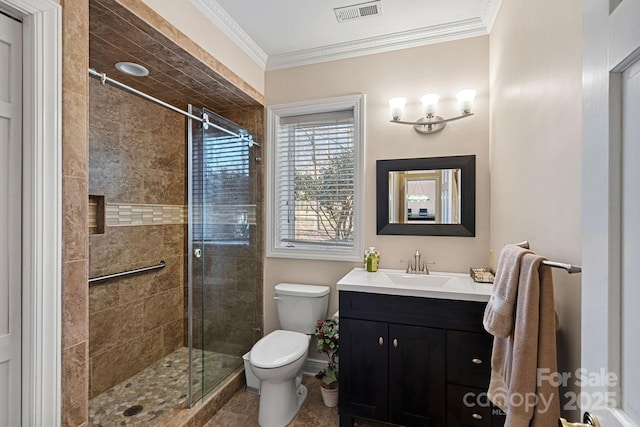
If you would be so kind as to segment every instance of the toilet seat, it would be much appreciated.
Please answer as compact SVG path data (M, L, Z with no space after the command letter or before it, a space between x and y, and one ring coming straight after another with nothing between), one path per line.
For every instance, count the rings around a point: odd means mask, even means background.
M281 367L291 363L302 357L307 353L310 337L299 332L280 330L276 330L260 339L253 347L250 353L250 362L252 366L264 369L272 369Z

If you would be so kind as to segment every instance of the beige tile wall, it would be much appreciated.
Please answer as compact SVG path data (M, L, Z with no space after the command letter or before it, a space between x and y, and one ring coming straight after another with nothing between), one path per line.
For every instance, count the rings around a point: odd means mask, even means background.
M164 269L96 283L89 288L89 343L90 399L148 366L183 345L183 268L184 226L180 224L167 225L135 225L115 227L107 226L104 234L92 234L89 238L89 276L93 277L157 264L161 259L167 263ZM182 206L186 203L185 186L185 121L183 116L111 86L102 86L99 81L92 79L89 84L89 194L104 195L106 203L157 204Z
M88 80L86 72L89 57L88 46L88 1L62 0L62 77L63 97L62 101L63 175L63 243L62 324L62 426L86 426L88 406L88 301L87 282L88 260L87 193L88 165L87 129L88 119Z

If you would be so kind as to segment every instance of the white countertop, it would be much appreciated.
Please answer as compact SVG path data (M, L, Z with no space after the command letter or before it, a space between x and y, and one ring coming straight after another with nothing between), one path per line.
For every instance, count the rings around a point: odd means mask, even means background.
M347 291L431 298L484 302L488 301L492 291L492 284L474 282L469 274L460 273L432 272L428 275L412 274L406 274L403 270L381 269L374 273L367 272L364 268L355 268L336 283L338 291Z

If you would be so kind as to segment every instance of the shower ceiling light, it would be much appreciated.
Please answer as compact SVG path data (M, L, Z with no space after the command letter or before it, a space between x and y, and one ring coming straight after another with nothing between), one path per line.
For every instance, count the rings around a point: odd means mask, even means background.
M149 75L149 70L143 66L139 64L130 62L119 62L115 64L116 69L125 74L136 77L143 77Z

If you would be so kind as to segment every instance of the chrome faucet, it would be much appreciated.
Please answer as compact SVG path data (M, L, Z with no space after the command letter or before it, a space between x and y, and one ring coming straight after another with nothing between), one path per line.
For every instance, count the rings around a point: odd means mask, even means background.
M414 267L414 271L419 272L421 268L420 260L421 258L421 254L419 250L417 249L414 255L414 261L415 259Z
M421 263L421 253L417 249L414 255L414 261L412 265L411 260L406 260L407 264L406 274L430 274L427 266L428 262Z

